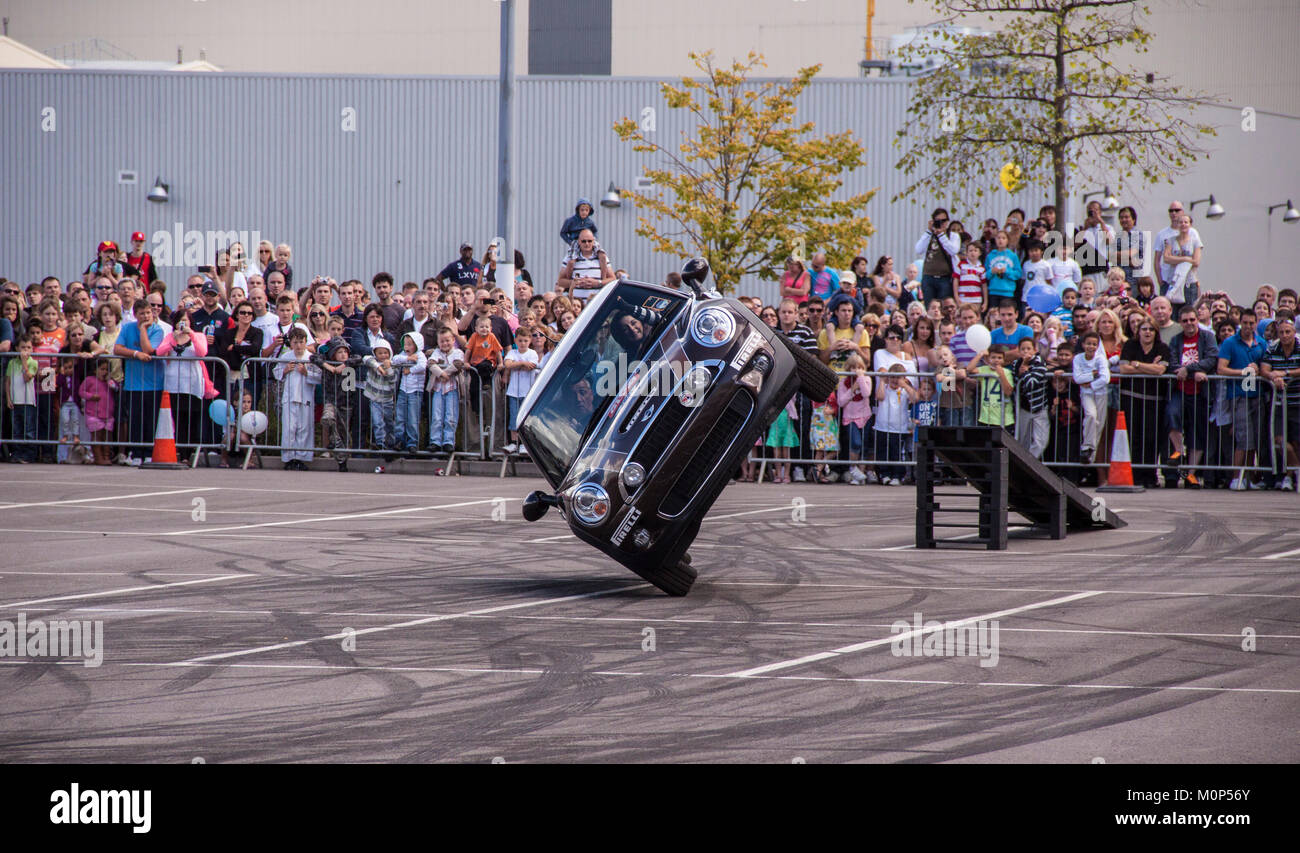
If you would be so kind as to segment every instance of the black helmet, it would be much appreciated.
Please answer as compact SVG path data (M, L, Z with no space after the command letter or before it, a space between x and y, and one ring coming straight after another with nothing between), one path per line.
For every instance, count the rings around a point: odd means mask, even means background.
M698 285L703 285L706 281L710 271L708 262L703 257L696 257L687 261L684 265L681 271L682 278L686 282L693 282Z

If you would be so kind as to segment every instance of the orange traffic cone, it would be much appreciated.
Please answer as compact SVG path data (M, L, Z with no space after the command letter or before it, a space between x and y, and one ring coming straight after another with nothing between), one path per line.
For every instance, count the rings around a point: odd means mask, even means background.
M1145 491L1144 487L1134 485L1127 431L1126 419L1123 411L1118 411L1116 425L1112 442L1112 451L1107 485L1098 487L1096 491L1109 492L1137 493Z
M141 464L142 468L182 469L187 466L178 463L174 435L174 429L169 394L163 390L157 421L151 461Z

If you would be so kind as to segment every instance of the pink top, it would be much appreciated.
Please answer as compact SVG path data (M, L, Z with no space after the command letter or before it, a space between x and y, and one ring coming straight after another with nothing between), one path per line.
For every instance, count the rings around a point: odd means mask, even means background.
M843 424L851 423L863 429L872 413L870 401L872 381L870 377L861 376L859 377L844 377L837 386L836 396L841 411L840 418Z
M82 382L78 392L83 402L84 415L102 420L107 420L113 417L114 410L111 390L117 386L116 381L103 382L95 375L89 375Z

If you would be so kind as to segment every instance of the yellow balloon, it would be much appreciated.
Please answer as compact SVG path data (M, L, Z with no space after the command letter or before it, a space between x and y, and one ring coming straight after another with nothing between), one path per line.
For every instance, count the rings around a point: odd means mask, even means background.
M1022 170L1015 162L1008 162L1000 169L1000 183L1008 193L1015 192L1021 185Z

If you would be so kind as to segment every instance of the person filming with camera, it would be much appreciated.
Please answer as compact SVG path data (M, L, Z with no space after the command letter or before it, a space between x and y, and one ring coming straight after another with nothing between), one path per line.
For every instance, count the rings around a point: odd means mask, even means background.
M941 300L953 297L953 273L960 261L961 238L959 233L949 231L950 217L945 208L937 208L933 212L929 227L917 242L914 250L916 255L923 258L921 285L923 297L926 304L935 299Z

